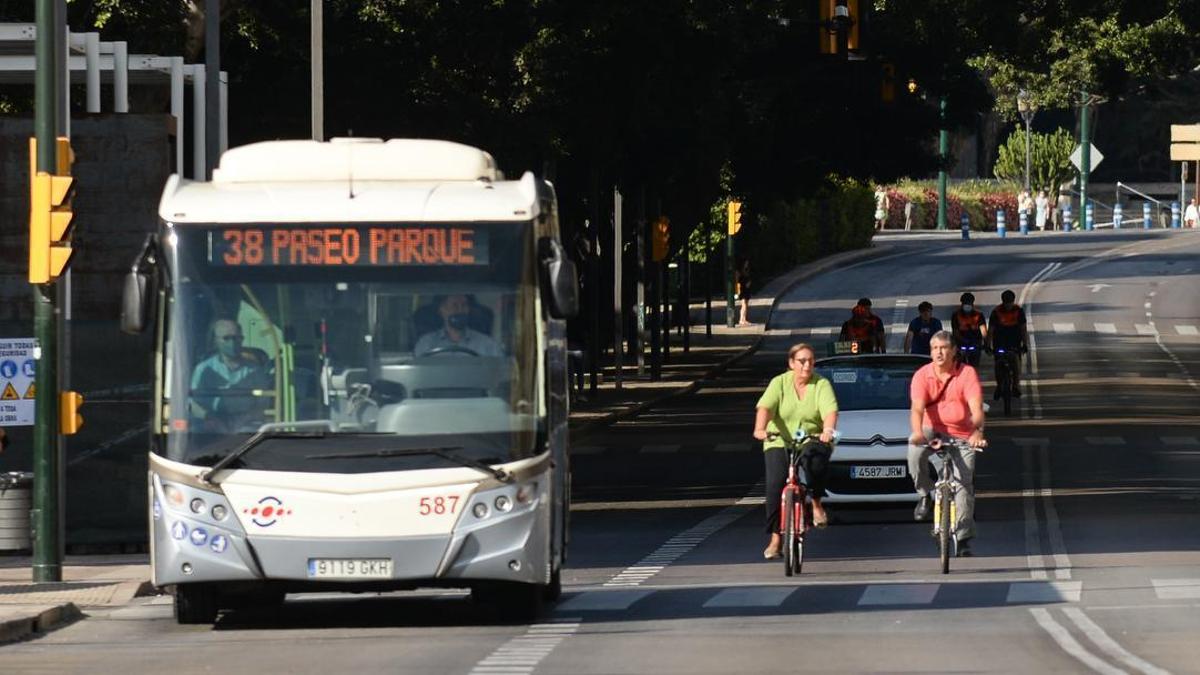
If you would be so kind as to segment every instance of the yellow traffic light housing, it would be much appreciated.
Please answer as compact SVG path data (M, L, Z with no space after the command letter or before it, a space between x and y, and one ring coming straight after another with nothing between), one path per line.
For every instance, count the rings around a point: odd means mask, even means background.
M79 411L84 401L82 395L73 391L65 391L60 393L60 407L59 411L60 431L61 435L74 435L83 427L83 419Z
M742 213L743 205L740 201L732 200L728 202L728 235L736 235L742 226Z
M666 216L659 216L654 222L652 229L652 259L658 263L666 259L669 253L669 218Z
M31 185L30 238L29 245L29 283L39 284L52 282L63 273L71 258L72 252L68 236L73 218L71 201L74 182L70 174L74 156L67 138L58 138L56 144L56 174L36 171L36 140L30 139L31 159L30 167Z

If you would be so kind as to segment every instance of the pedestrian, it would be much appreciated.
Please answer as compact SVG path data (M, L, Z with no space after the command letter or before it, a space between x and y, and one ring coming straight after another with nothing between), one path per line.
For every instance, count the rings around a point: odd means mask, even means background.
M875 224L876 230L882 230L886 224L887 214L890 207L890 200L886 191L882 185L877 185L874 195L875 199Z
M1049 202L1045 189L1039 192L1035 201L1036 213L1036 227L1041 231L1045 231L1049 208Z
M906 353L930 355L930 340L933 335L943 330L943 326L939 319L933 316L933 305L927 301L923 301L918 306L918 316L910 322L905 338L904 349Z
M1190 228L1196 228L1198 223L1200 220L1200 210L1198 210L1196 198L1192 198L1185 211L1184 220L1185 227Z
M913 200L907 199L904 206L905 230L908 231L912 229L913 217L915 208L915 204Z
M788 354L788 370L772 379L757 402L753 438L763 442L765 470L766 521L765 526L771 540L763 553L765 559L779 558L781 552L780 511L782 490L788 474L788 454L784 444L784 437L793 438L798 433L819 435L819 441L807 444L800 459L801 475L798 479L805 484L812 499L813 522L816 527L826 527L828 517L821 502L838 417L838 404L832 383L815 371L815 350L804 342L790 347Z
M1059 218L1059 223L1061 223L1061 229L1066 230L1068 226L1065 215L1070 209L1071 201L1069 196L1066 191L1060 190L1058 195L1056 212Z
M1019 194L1018 201L1018 220L1021 214L1022 212L1025 216L1027 223L1032 221L1034 217L1034 204L1029 192L1024 190Z
M748 318L749 302L751 297L752 285L752 280L749 259L742 259L736 273L736 280L738 287L738 297L740 304L740 316L737 326L744 327L752 325Z

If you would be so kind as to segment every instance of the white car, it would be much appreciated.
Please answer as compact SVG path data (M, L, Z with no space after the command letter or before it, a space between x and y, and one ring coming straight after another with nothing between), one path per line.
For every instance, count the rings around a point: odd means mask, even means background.
M817 372L832 382L839 405L838 429L841 435L830 461L826 501L833 502L914 502L917 497L907 466L908 437L910 432L910 382L915 371L931 360L927 356L908 354L858 354L819 359L815 365Z

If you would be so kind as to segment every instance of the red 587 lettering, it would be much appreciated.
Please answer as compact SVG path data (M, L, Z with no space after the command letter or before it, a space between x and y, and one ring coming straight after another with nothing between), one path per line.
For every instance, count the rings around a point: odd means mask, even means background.
M456 513L457 505L460 499L459 495L449 495L447 496L423 497L420 499L418 508L419 514L423 516L452 514Z

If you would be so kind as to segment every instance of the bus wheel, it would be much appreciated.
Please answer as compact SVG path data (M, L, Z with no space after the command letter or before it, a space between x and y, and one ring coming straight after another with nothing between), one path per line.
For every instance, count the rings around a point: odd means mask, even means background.
M216 620L219 608L217 600L217 595L214 589L204 584L180 584L176 586L174 598L174 613L178 624L212 624Z
M503 620L518 623L529 623L536 619L542 608L542 602L548 586L515 582L498 582L494 584L477 587L472 590L472 597L477 602L491 606Z

